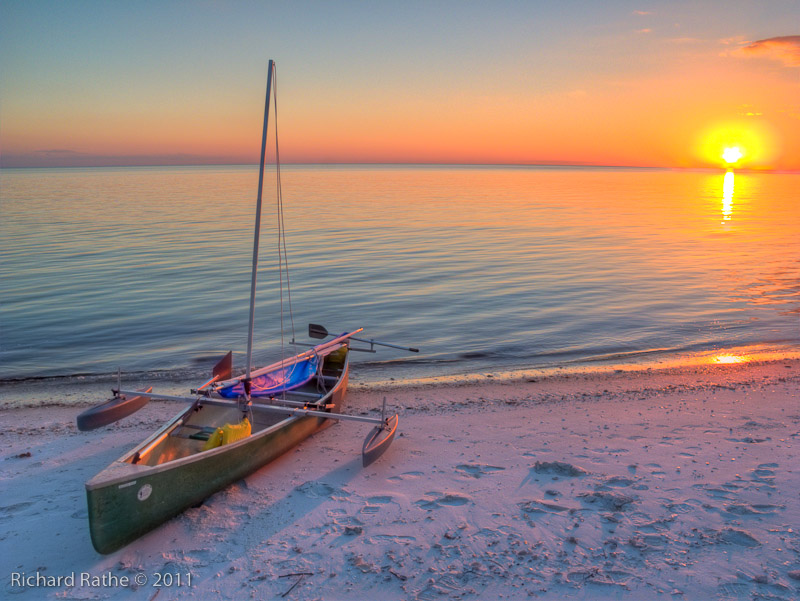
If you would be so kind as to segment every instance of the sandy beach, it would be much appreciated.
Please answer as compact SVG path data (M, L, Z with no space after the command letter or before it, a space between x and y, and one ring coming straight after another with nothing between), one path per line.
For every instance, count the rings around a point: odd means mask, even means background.
M357 423L339 423L315 435L273 463L110 556L97 555L89 541L84 482L178 411L174 404L154 402L122 422L94 432L78 432L73 421L82 408L64 405L55 390L41 407L2 409L0 549L4 595L17 599L288 599L297 601L355 599L796 599L800 597L800 393L800 360L698 366L664 370L625 370L501 381L487 376L482 382L379 389L355 385L347 403L350 411L371 413L384 395L401 417L399 436L384 457L366 469L360 468L360 444L367 431ZM6 389L7 402L25 390Z

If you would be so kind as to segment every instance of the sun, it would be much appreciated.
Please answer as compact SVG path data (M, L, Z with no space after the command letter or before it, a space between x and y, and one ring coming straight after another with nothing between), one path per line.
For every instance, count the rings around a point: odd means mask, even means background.
M721 121L711 124L705 129L698 133L694 150L695 156L705 165L725 168L744 167L755 169L768 169L779 154L778 142L779 137L777 132L766 122L738 119L740 120Z
M722 157L725 162L729 164L733 164L739 161L744 155L740 148L737 145L732 147L727 147L723 150Z

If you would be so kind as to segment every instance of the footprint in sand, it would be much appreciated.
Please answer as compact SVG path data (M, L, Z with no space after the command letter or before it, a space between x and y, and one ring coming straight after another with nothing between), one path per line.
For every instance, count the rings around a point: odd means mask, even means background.
M390 481L395 481L395 482L399 481L415 479L420 477L424 475L423 472L414 471L408 472L402 474L398 476L394 476L387 478Z
M725 505L725 511L737 515L766 515L775 513L780 509L785 508L782 506L766 504L751 504L736 502Z
M343 491L324 482L310 481L297 486L294 490L292 494L300 494L310 498L326 498L331 497L334 493L341 494Z
M382 506L393 502L393 497L388 495L381 495L377 496L373 496L366 499L366 505L359 511L362 513L374 514L379 512Z
M672 513L681 514L689 513L697 510L703 504L700 500L691 498L681 502L677 501L669 502L664 505L665 508Z
M780 467L775 463L767 463L765 464L761 464L754 469L750 470L750 477L752 481L762 484L765 484L774 489L775 477L775 468Z
M638 481L636 480L620 476L602 477L600 482L595 485L596 490L609 490L612 488L619 488L630 487Z
M738 494L736 492L719 485L703 484L694 484L692 488L703 491L710 497L714 499L733 500L738 498Z
M369 537L369 541L377 541L382 543L409 544L416 542L416 537L413 536L399 535L379 534Z
M650 472L652 476L665 476L666 474L661 465L657 463L649 463L644 466L650 468L651 468L651 472Z
M456 465L456 470L466 476L475 478L479 478L484 475L504 470L506 468L481 464L462 464L457 466Z
M19 503L0 507L0 520L4 521L9 520L14 518L16 513L24 510L33 505L33 502L21 502Z
M378 496L374 496L367 498L367 502L371 504L377 504L381 505L386 504L393 502L393 497L388 495L380 495Z
M718 593L718 598L745 598L749 596L750 590L750 586L748 583L740 582L726 582L718 585L717 589Z
M614 492L599 491L591 493L583 493L578 496L584 504L589 505L598 510L617 511L615 512L623 511L636 500L632 497Z
M460 506L465 505L471 501L469 497L462 495L451 493L428 492L423 499L418 500L415 504L424 509L431 510L444 506Z
M750 547L760 546L761 544L755 537L748 532L744 530L729 528L724 529L724 530L716 532L716 537L719 542L741 546Z
M543 474L550 474L559 476L574 477L587 476L588 472L582 468L568 463L555 461L551 462L539 462L537 461L531 470L536 473Z

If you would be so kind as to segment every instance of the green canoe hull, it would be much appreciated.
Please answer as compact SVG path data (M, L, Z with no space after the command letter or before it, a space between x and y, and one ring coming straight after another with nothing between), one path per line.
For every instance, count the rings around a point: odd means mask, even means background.
M200 503L214 493L243 478L286 452L314 433L330 424L332 420L315 417L289 417L240 441L155 466L131 465L128 454L86 484L91 539L95 550L104 554L114 552L187 509ZM334 404L333 411L338 410L346 391L348 371L345 366L341 379L331 393L328 402ZM182 412L159 432L165 432L186 415ZM150 440L160 435L156 433Z

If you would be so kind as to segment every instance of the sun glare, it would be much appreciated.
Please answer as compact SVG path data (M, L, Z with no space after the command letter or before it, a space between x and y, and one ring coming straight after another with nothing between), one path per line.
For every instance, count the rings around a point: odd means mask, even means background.
M721 364L735 364L747 362L747 358L741 355L731 354L720 354L713 357L712 360L714 363Z
M733 164L739 161L744 155L740 148L737 145L732 147L727 147L723 150L722 157L725 162L729 164Z
M696 156L706 164L728 168L737 167L743 167L761 169L770 167L778 152L777 143L777 134L765 123L735 121L711 125L698 136L697 143L695 150Z

